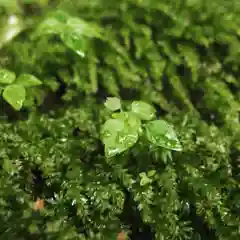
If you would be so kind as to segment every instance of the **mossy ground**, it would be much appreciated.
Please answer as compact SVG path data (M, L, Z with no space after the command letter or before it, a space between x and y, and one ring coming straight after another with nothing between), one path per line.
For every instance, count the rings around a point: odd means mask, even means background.
M68 48L55 36L41 36L37 39L31 37L41 21L46 18L46 12L53 10L55 2L44 5L44 0L39 4L21 5L17 7L6 3L2 9L3 22L14 11L24 23L27 29L21 31L16 37L1 47L0 54L0 65L18 74L25 72L33 74L43 81L44 86L35 93L43 100L41 104L16 112L1 98L0 153L1 174L0 179L0 227L1 239L116 239L117 234L122 230L129 233L130 239L239 239L240 213L239 177L240 137L239 113L240 107L240 83L239 78L240 56L240 6L237 0L225 1L138 1L134 0L108 1L68 1L62 1L59 8L71 15L92 22L102 29L104 38L92 40L85 58L81 58L72 50ZM99 138L100 126L109 117L109 113L102 104L108 96L119 96L127 103L131 100L143 100L153 104L157 110L159 118L163 118L174 124L184 149L182 153L173 153L173 161L163 162L159 151L151 152L140 146L121 156L115 158L113 162L107 162L104 156L103 146ZM157 170L157 176L153 183L142 188L139 173L153 169ZM32 210L36 198L44 199L45 204L40 213Z

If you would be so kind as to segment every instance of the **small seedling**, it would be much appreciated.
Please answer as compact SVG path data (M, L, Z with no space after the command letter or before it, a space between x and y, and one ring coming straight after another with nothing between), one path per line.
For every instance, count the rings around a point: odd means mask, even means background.
M170 150L181 151L182 147L173 128L173 126L164 120L157 120L155 110L153 106L145 102L141 101L133 101L131 105L130 111L123 111L121 108L121 103L120 99L116 98L108 98L104 105L110 110L114 112L115 111L121 109L121 112L116 112L112 114L112 118L109 119L103 124L101 134L102 140L105 146L105 154L107 158L109 158L124 152L135 145L139 139L140 136L144 134L149 141L150 144Z

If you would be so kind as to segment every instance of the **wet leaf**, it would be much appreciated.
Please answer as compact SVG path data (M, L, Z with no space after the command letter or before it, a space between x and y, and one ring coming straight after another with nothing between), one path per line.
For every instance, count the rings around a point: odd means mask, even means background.
M16 110L20 110L22 107L26 97L26 91L24 87L20 85L14 84L6 87L3 92L3 98Z
M83 36L77 31L73 29L69 28L66 28L60 35L62 40L66 46L70 48L80 56L83 57L85 57L85 53L86 53L89 46L89 43L87 38Z
M16 78L16 77L15 73L10 71L6 69L0 69L0 84L10 84L14 82Z
M137 129L133 129L122 119L108 119L103 126L102 131L102 139L105 146L105 156L109 158L121 153L133 146L137 141L138 139L138 134L136 130Z
M115 113L111 116L116 119L120 119L124 120L127 125L130 125L128 126L138 132L142 131L141 130L141 122L139 118L134 114L130 112L118 112L120 113Z
M115 131L117 132L122 131L124 128L124 121L121 119L111 119L107 120L103 126L103 130L105 135L108 131L111 132Z
M29 74L22 74L17 78L15 83L21 85L25 87L29 87L42 85L42 82L37 78L33 75Z
M149 104L142 101L134 101L131 106L132 112L136 114L141 120L150 120L154 118L155 116L155 109Z
M107 98L107 99L104 105L106 106L104 107L106 107L112 111L115 111L120 109L121 107L121 102L119 98L114 97L111 97Z
M149 122L146 126L146 134L149 141L158 146L164 147L164 148L173 150L178 151L182 151L182 147L173 128L173 126L163 120L157 120Z
M61 34L64 28L64 24L57 19L52 17L49 17L41 22L34 33L33 37L41 37L42 35L57 34Z
M101 36L100 32L100 28L97 26L93 24L91 24L87 22L82 19L73 17L72 17L67 20L66 25L70 28L75 30L79 35L88 37L89 38L93 38L95 37L100 38Z

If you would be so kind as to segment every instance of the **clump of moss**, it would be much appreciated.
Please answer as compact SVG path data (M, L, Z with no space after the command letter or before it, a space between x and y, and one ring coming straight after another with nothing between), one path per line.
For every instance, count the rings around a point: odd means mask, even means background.
M19 19L14 38L6 40L6 35L13 26L9 25L0 34L0 65L2 69L12 71L15 75L30 74L42 82L41 86L31 86L27 91L32 100L25 103L20 111L16 111L1 97L0 153L1 171L0 218L3 223L0 227L2 239L116 239L119 232L124 232L132 239L239 239L239 176L240 128L239 120L240 100L238 79L240 62L239 42L240 11L238 1L232 0L227 3L223 0L206 3L202 1L147 1L121 0L117 4L102 0L80 2L65 0L55 9L58 1L46 1L19 4L1 3L2 23L9 23L9 17L13 15ZM107 96L121 97L124 107L132 100L141 100L153 104L159 119L164 119L173 124L183 147L183 152L173 152L172 158L164 157L162 148L152 149L140 142L127 151L110 159L105 157L100 131L103 123L112 116L103 104ZM0 92L7 88L0 79Z

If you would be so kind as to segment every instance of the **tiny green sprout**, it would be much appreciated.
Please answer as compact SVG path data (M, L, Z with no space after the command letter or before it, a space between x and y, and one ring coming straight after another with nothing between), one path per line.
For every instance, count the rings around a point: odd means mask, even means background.
M112 118L108 119L103 125L101 131L101 138L104 144L105 148L105 154L107 158L112 157L118 154L121 154L135 145L141 136L145 135L149 142L150 147L151 144L166 149L178 151L182 151L182 147L172 126L163 120L151 120L156 117L155 115L155 109L149 104L142 101L134 101L131 105L131 111L126 111L122 110L121 105L121 100L115 97L108 98L104 104L110 111L115 111L121 109L121 112L116 112L112 114ZM156 172L151 171L149 176L153 176ZM142 121L147 121L147 123L142 124Z

